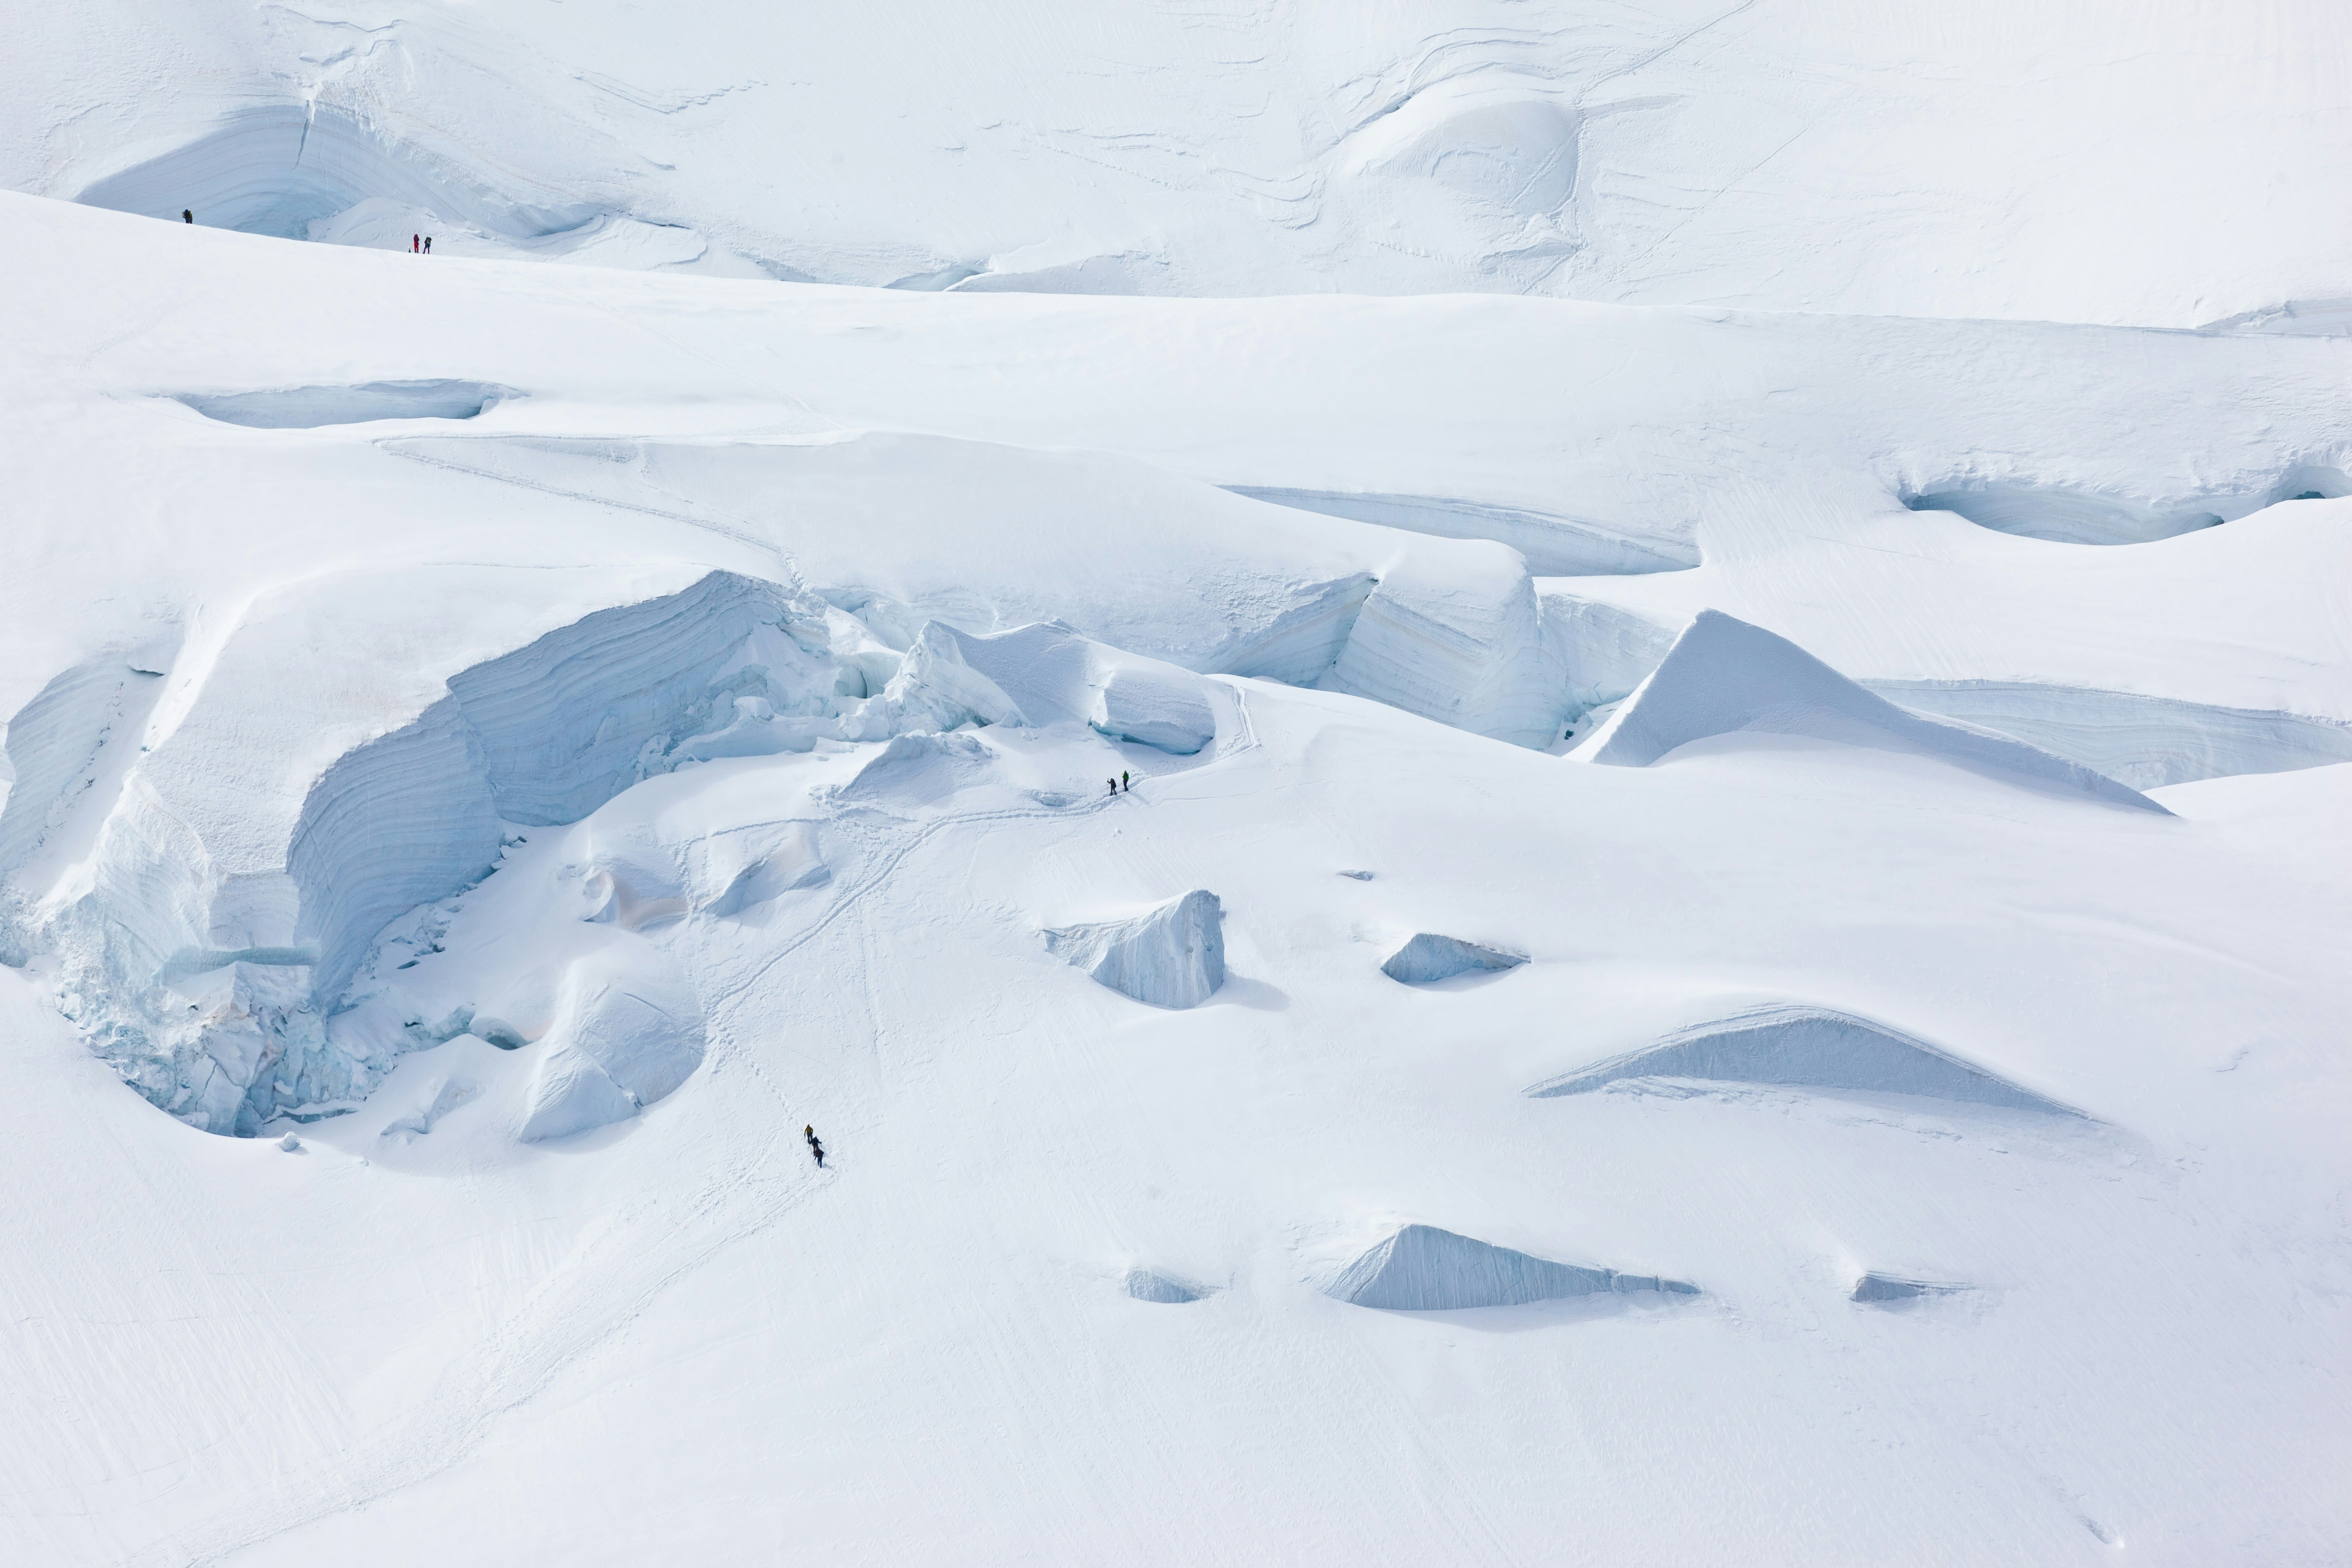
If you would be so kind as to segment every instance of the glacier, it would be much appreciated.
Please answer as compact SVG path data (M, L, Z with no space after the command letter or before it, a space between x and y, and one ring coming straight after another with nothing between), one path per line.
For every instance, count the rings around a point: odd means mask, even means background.
M972 6L282 5L130 1L15 16L0 123L11 310L0 313L0 1100L3 1562L48 1565L892 1563L2327 1563L2352 1539L2344 1342L2352 790L2352 240L2344 161L2352 20L2314 0L2155 0L2129 7L1433 0L1417 6Z

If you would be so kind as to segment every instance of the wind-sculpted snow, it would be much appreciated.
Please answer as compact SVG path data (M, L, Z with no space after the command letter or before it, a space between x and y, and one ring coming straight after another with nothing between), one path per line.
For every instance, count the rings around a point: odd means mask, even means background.
M1680 570L1699 565L1701 556L1687 529L1654 534L1523 509L1432 497L1234 485L1233 492L1280 505L1441 537L1493 541L1519 551L1532 572L1541 575L1623 574Z
M521 1134L525 1142L559 1138L625 1120L677 1089L701 1063L705 1047L701 1010L688 989L660 958L637 944L616 946L573 963L564 974L555 1026L537 1045L541 1054L533 1073Z
M1675 641L1664 660L1578 754L1599 763L1643 767L1695 741L1744 731L1803 736L1871 747L1917 751L1980 772L2165 814L2165 808L2141 794L2078 763L1992 731L1917 714L1874 695L1781 637L1717 611L1702 611Z
M1643 1293L1697 1295L1696 1286L1676 1280L1552 1261L1423 1224L1406 1224L1330 1272L1319 1288L1337 1300L1369 1308L1413 1311L1482 1309L1594 1296Z
M164 683L157 667L169 661L154 655L134 656L119 651L101 656L56 675L5 727L9 785L0 814L0 881L17 870L83 805L110 763L121 761L131 748L109 742L138 733Z
M1225 983L1222 904L1214 894L1198 889L1138 917L1047 931L1047 949L1109 988L1151 1005L1181 1009L1200 1005Z
M515 392L510 388L472 381L436 379L376 382L348 385L321 385L226 394L182 394L177 400L213 420L257 428L306 428L390 419L470 419Z
M1471 973L1505 971L1528 963L1526 956L1447 936L1424 932L1416 934L1382 963L1381 969L1390 978L1409 984L1427 984Z
M2137 694L2026 682L1870 680L1868 689L1907 708L2006 732L2142 791L2219 776L2278 772L2352 761L2352 723L2284 712L2229 708Z
M1787 1005L1760 1007L1680 1030L1648 1047L1535 1086L1528 1093L1541 1098L1584 1094L1618 1082L1667 1079L1817 1088L1832 1091L1898 1094L2074 1118L2083 1113L1908 1035L1867 1020L1823 1008Z

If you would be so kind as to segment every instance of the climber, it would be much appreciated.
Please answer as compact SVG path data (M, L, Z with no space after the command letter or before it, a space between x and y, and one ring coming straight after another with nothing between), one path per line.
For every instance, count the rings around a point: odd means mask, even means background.
M812 1150L818 1168L823 1168L824 1162L824 1152L822 1145L814 1131L813 1123L804 1127L804 1136Z
M1109 795L1116 796L1119 792L1118 779L1113 778L1108 781Z
M1120 775L1120 784L1122 789L1131 793L1131 785L1129 773L1123 770Z
M430 254L431 250L432 240L432 237L425 237L424 240L424 254Z
M419 252L421 241L417 234L412 233L412 254Z
M184 223L193 225L193 212L189 209L184 209L183 216Z

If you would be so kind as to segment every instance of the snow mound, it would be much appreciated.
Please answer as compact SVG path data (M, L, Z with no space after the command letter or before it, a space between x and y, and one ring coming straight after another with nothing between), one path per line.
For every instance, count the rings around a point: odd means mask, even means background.
M2338 499L2352 493L2352 481L2340 468L2326 463L2297 463L2274 472L2268 484L2151 500L2054 484L1970 479L1903 496L1910 510L1949 511L1988 529L2056 542L2104 546L2150 542L2212 527L2288 500Z
M1211 1291L1163 1272L1140 1266L1129 1268L1123 1282L1127 1294L1137 1300L1163 1304L1181 1304L1203 1300Z
M562 1137L623 1121L677 1089L702 1062L705 1047L703 1018L689 991L661 962L646 953L603 954L574 963L564 973L556 1024L541 1044L544 1051L533 1071L520 1137L528 1142Z
M436 379L373 382L349 385L316 385L229 394L180 394L176 400L215 421L257 428L304 428L394 419L470 419L503 399L518 395L512 388L475 381Z
M2038 683L1979 680L1871 680L1867 689L1908 708L2006 732L2142 791L2220 776L2281 772L2352 761L2352 723L2280 711L2231 708L2130 693Z
M1084 723L1111 739L1133 742L1180 756L1197 753L1214 740L1217 726L1204 679L1174 664L1126 652L1085 637L1061 622L1042 622L990 636L955 634L963 664L985 676L1033 724L1062 720Z
M1049 930L1045 934L1048 950L1085 971L1097 982L1139 1001L1163 1007L1188 1008L1202 1004L1223 984L1225 976L1221 904L1214 894L1197 889L1130 920Z
M1382 972L1391 979L1409 984L1428 984L1471 972L1507 970L1528 963L1526 955L1498 950L1448 936L1424 932L1414 936L1381 964Z
M1325 1293L1353 1305L1395 1310L1441 1310L1498 1307L1588 1296L1643 1292L1696 1295L1696 1288L1685 1282L1551 1261L1426 1225L1409 1223L1346 1262L1320 1285Z
M1963 1292L1968 1287L1953 1283L1927 1281L1874 1272L1864 1272L1853 1288L1849 1299L1854 1302L1894 1308L1913 1304L1937 1297Z
M1433 536L1496 542L1518 551L1535 574L1559 576L1647 574L1687 569L1700 564L1700 554L1689 530L1652 533L1544 512L1464 500L1398 494L1232 485L1234 493L1284 506Z
M1620 1081L1665 1078L1823 1089L1833 1091L1901 1094L2074 1118L2083 1113L1890 1027L1829 1009L1775 1004L1680 1030L1647 1047L1538 1085L1527 1091L1539 1099L1586 1093Z
M1998 732L1911 712L1864 689L1784 638L1717 611L1705 610L1676 638L1665 658L1580 752L1593 763L1631 766L1649 765L1681 745L1713 736L1743 731L1807 736L1850 744L1920 752L1969 768L2168 815L2165 808L2137 791L2071 761Z

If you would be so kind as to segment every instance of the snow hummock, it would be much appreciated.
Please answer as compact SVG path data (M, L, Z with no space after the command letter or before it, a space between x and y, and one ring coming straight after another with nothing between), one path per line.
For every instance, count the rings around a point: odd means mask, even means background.
M1695 1296L1696 1287L1676 1280L1552 1261L1424 1224L1405 1224L1344 1262L1319 1284L1325 1293L1355 1305L1395 1310L1441 1310L1500 1307L1580 1297L1644 1292Z
M539 1045L520 1137L527 1141L560 1138L627 1119L677 1089L703 1060L703 1016L689 990L659 957L643 949L620 948L576 963L564 973L555 1026Z
M1527 1092L1543 1098L1583 1094L1620 1082L1664 1079L1818 1088L1834 1092L1899 1094L2069 1117L2083 1113L1940 1048L1887 1026L1826 1008L1797 1004L1765 1005L1678 1030L1651 1045L1538 1085Z
M1897 1309L1937 1297L1964 1292L1970 1288L1960 1284L1923 1280L1874 1271L1866 1271L1857 1279L1850 1293L1850 1300L1861 1303Z
M1809 737L1848 744L1920 752L1978 771L2160 813L2166 808L2126 785L2046 751L1990 730L1915 713L1871 693L1789 641L1719 611L1701 611L1676 640L1661 664L1578 753L1590 762L1623 766L1648 766L1681 746L1719 735L1755 732Z
M1412 938L1381 965L1383 973L1392 979L1409 984L1427 984L1473 972L1507 970L1527 963L1527 956L1448 936L1422 931Z
M1199 1005L1222 986L1226 978L1222 907L1215 894L1198 889L1143 914L1127 919L1048 930L1047 949L1111 989L1158 1007L1188 1008Z

